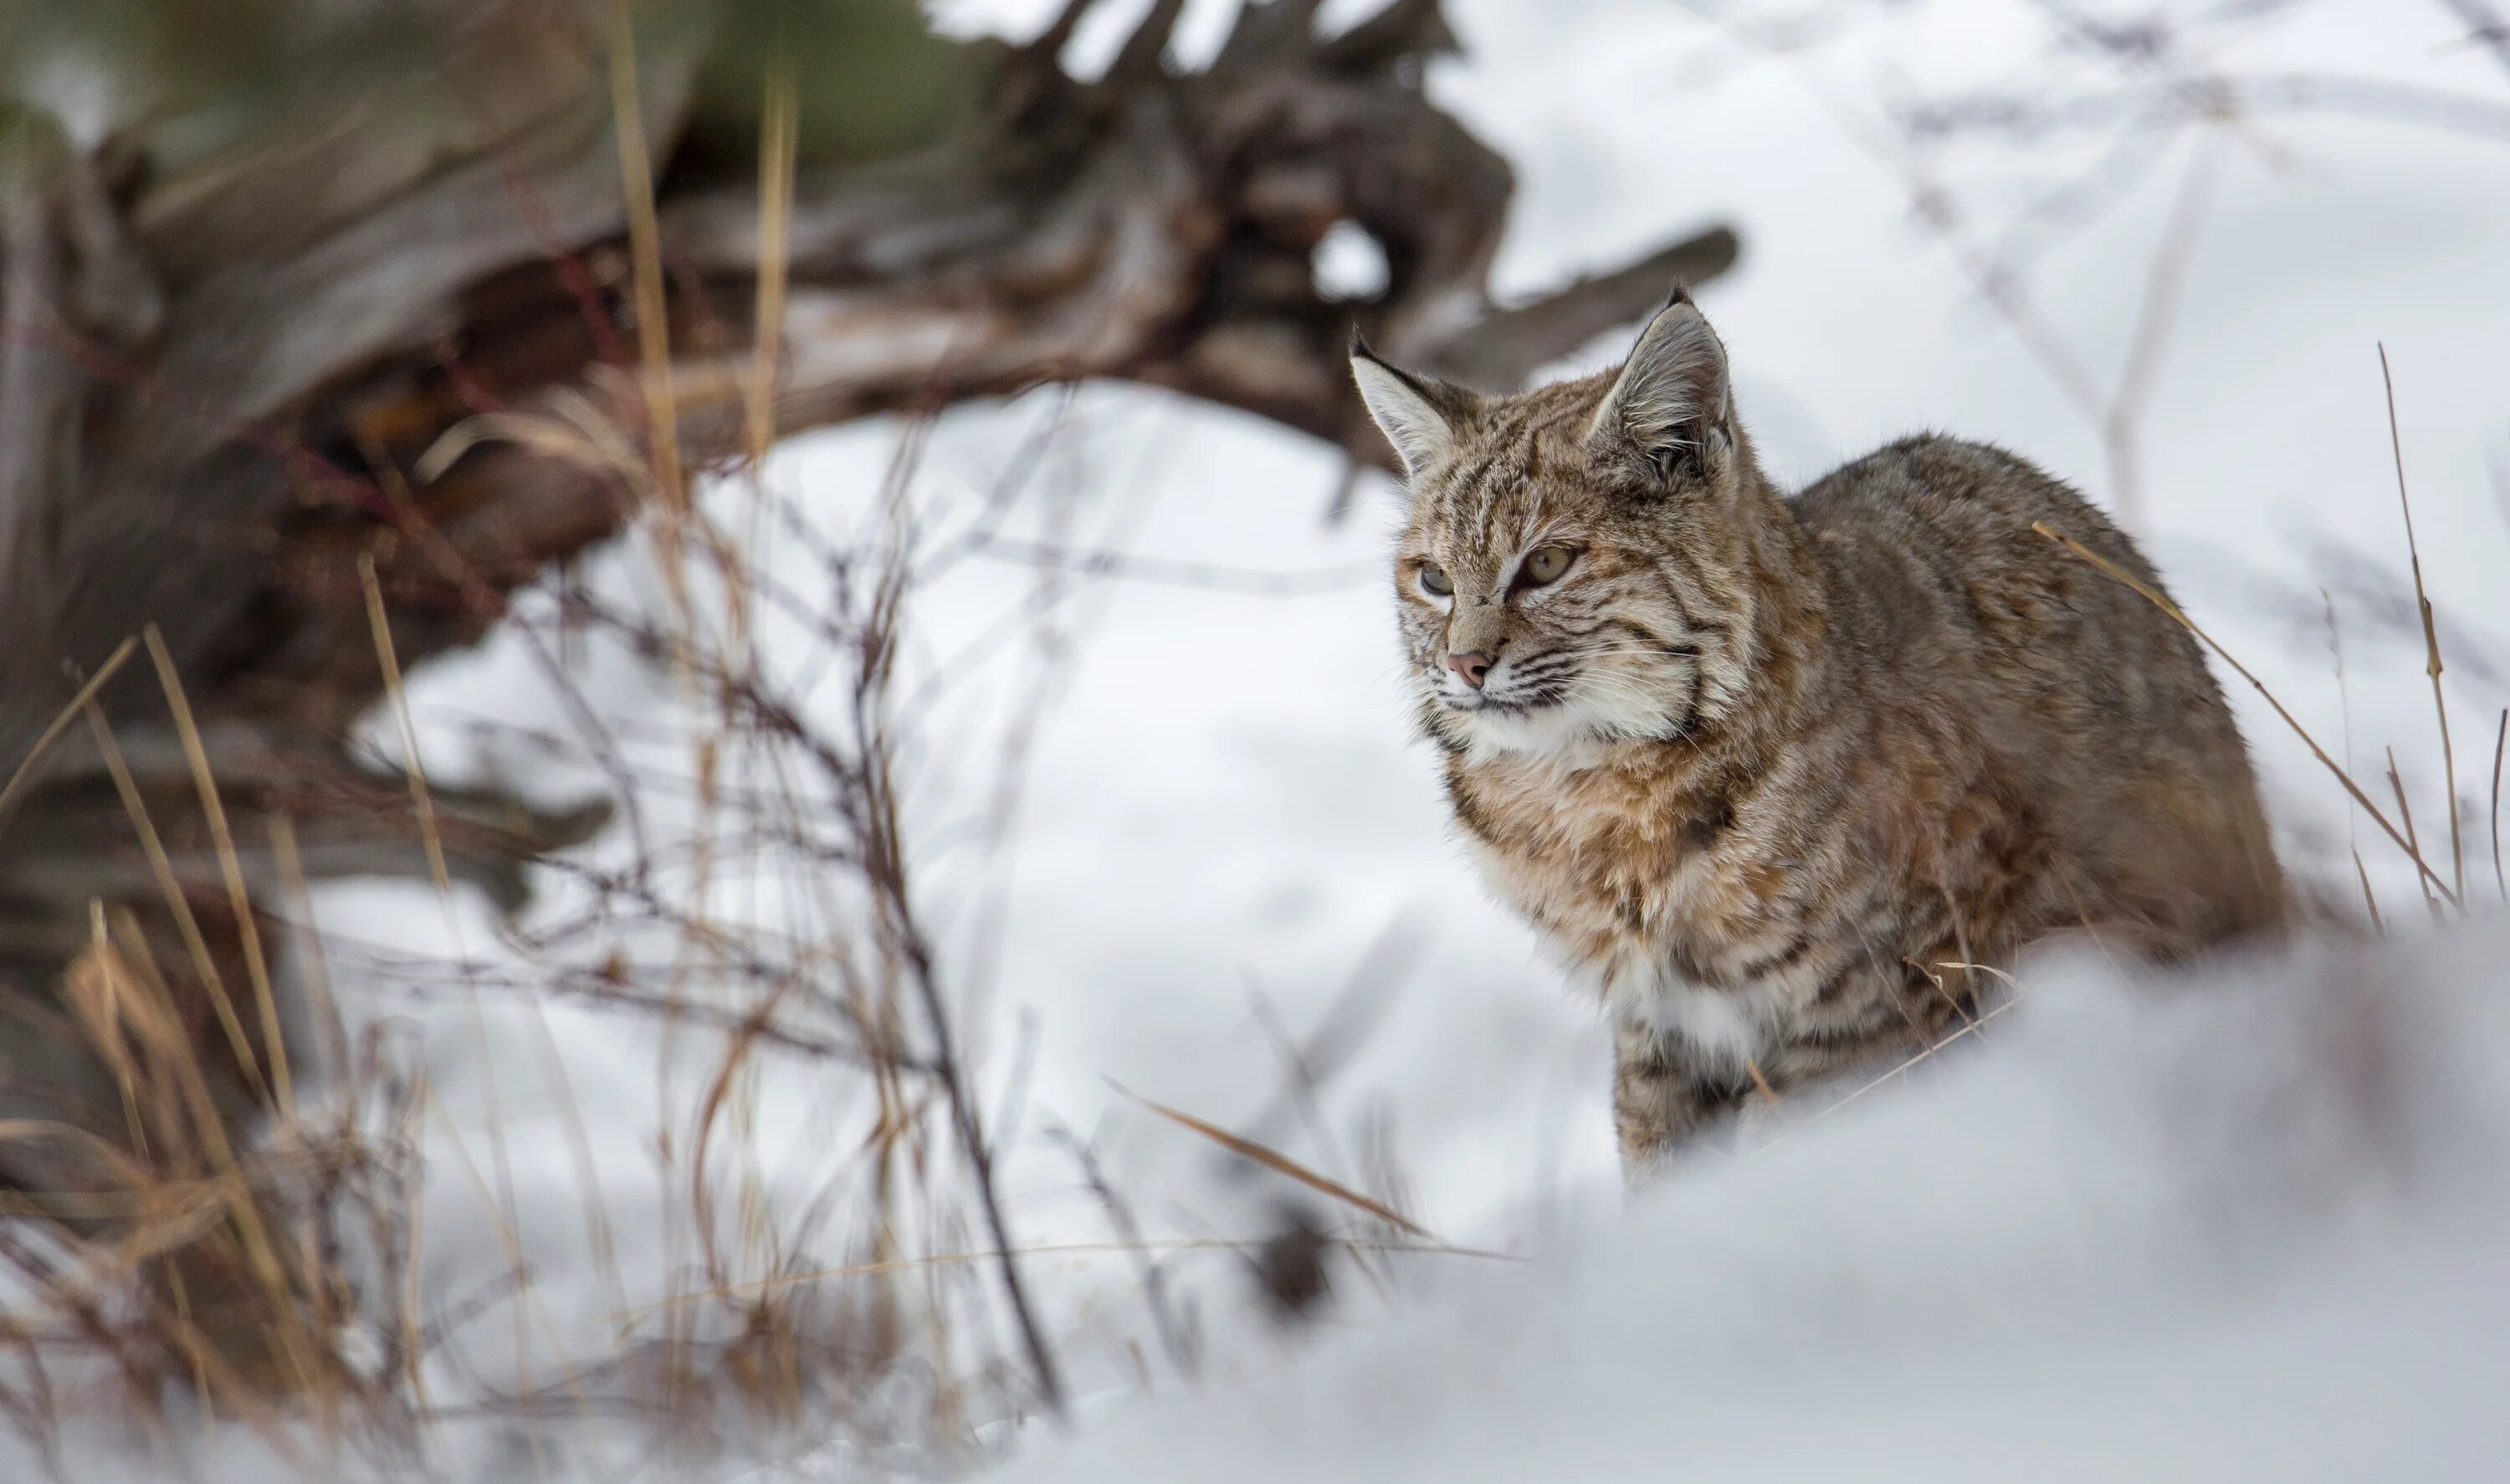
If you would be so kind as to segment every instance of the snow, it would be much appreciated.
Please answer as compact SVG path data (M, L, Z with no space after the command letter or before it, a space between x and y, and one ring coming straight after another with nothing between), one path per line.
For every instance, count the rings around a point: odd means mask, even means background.
M2416 943L2220 968L2192 983L2127 983L2100 965L2048 965L1975 1046L1807 1127L1782 1113L1757 1154L1687 1168L1622 1211L1598 1021L1464 868L1403 708L1382 573L1393 495L1373 483L1346 524L1322 521L1343 473L1332 453L1251 419L1135 388L1092 386L943 416L907 485L929 551L963 527L1043 424L1063 422L1007 534L1178 564L1104 579L976 557L915 593L901 691L938 697L901 765L918 870L982 1097L1008 1138L1000 1182L1022 1246L1103 1243L1111 1228L1052 1129L1078 1130L1156 1243L1263 1237L1295 1189L1143 1110L1123 1089L1262 1138L1463 1245L1533 1260L1414 1256L1344 1279L1317 1333L1280 1335L1251 1316L1236 1252L1162 1248L1162 1267L1205 1337L1202 1382L1171 1374L1125 1254L1060 1251L1025 1263L1083 1405L1079 1430L983 1429L1019 1478L1586 1477L1747 1470L1750 1476L2474 1478L2502 1453L2504 1043L2497 923ZM2494 480L2510 479L2510 143L2401 122L2297 114L2148 146L2151 167L2078 231L2029 226L2027 207L2094 153L2065 136L1908 156L1886 128L1890 101L2030 65L2094 72L2021 0L1874 6L1817 47L1772 56L1742 42L1764 8L1453 0L1466 55L1431 70L1430 91L1516 163L1521 190L1498 276L1525 293L1719 219L1743 232L1742 264L1699 295L1734 359L1741 413L1776 473L1793 480L1921 426L2002 442L2108 501L2133 476L2136 525L2184 602L2375 788L2389 744L2428 841L2448 816L2404 553L2377 351L2389 354L2424 566L2441 620L2473 878L2487 880L2484 780L2510 628ZM699 1283L686 1144L720 1040L565 1001L524 1004L493 985L522 958L481 902L355 883L316 903L355 1017L408 1027L432 1087L420 1308L460 1312L528 1261L528 1297L483 1304L430 1364L430 1393L452 1404L536 1384L660 1332L649 1306ZM768 1054L750 1069L716 1170L739 1278L860 1261L866 1089L819 1061ZM824 1425L658 1453L634 1427L485 1415L436 1431L442 1478L829 1477L929 1453L935 1371L899 1363ZM565 800L605 785L572 747L573 714L513 632L412 678L422 753L438 778L491 771ZM2407 78L2485 100L2506 81L2438 5L2318 0L2255 33L2201 31L2219 66ZM2355 896L2351 840L2392 927L2421 915L2413 876L2259 697L2233 686L2289 861L2339 901ZM794 440L763 476L832 541L873 532L903 429L881 421ZM704 721L667 676L597 641L567 652L593 708L638 738ZM976 1270L908 1285L949 1375L972 1375L1009 1346ZM709 895L716 913L810 937L842 935L797 860L772 851ZM2194 223L2125 465L2102 441L2173 213ZM2064 372L1985 306L1964 261L2014 243ZM939 1179L898 1201L909 1247L967 1253L986 1244ZM586 581L614 604L667 612L647 550L631 543L589 563ZM186 1456L205 1478L284 1476L232 1427ZM950 24L1033 31L1046 0L953 0ZM1274 1028L1334 1051L1309 1111L1295 1101ZM788 679L825 659L808 630L768 614L761 643ZM764 526L759 560L809 592L823 587L808 547ZM1950 242L1910 210L1921 177L1960 202L1967 225ZM666 788L645 800L656 838L686 838L695 810ZM583 889L548 872L527 928L564 920ZM1182 50L1214 45L1230 7L1195 4ZM686 781L686 747L638 743L640 766ZM1125 30L1102 16L1072 43L1082 66ZM407 966L469 956L480 990ZM2338 615L2344 673L2331 663L2321 588ZM671 943L628 934L621 943L668 968ZM708 496L739 531L746 493Z
M1706 1156L1530 1266L1435 1271L1443 1279L1381 1333L1333 1335L1287 1370L1111 1417L1066 1444L1042 1440L999 1477L1030 1484L1144 1479L1484 1480L1696 1477L1978 1479L2493 1479L2510 1433L2496 1391L2510 1358L2510 1253L2499 1237L2510 1209L2510 1009L2497 974L2510 925L2495 920L2443 939L2222 967L2187 982L2129 981L2096 962L2046 965L2027 975L2026 1012L2004 1016L1965 1054L1944 1053L1901 1093L1822 1120L1781 1119L1755 1153Z

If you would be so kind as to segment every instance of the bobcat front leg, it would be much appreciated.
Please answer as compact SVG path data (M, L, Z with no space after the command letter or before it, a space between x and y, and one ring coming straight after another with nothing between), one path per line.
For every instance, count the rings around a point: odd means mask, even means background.
M1682 1148L1716 1128L1740 1103L1745 1092L1728 1079L1699 1068L1681 1046L1645 1028L1622 1025L1616 1030L1614 1099L1615 1123L1625 1182L1635 1187Z

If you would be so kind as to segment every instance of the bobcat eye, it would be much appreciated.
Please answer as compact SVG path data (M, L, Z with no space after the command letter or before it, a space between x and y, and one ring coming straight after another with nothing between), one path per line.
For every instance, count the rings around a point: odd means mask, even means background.
M1558 579L1569 568L1575 553L1569 547L1553 545L1539 548L1529 554L1521 567L1518 586L1526 588L1544 586Z
M1447 596L1453 593L1452 582L1442 568L1433 563L1424 562L1419 569L1419 580L1424 589L1434 595Z

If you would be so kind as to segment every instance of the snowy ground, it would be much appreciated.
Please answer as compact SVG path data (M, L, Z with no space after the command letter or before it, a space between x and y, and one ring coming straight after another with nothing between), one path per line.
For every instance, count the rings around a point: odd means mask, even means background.
M1224 1252L1171 1258L1214 1343L1209 1391L1141 1404L1132 1346L1152 1344L1133 1268L1101 1252L1030 1261L1092 1421L1082 1440L1035 1448L1038 1478L1515 1477L1748 1466L1755 1477L1857 1476L1922 1459L1933 1475L2469 1477L2510 1438L2482 1418L2505 1357L2498 1148L2509 1060L2489 929L2415 958L2255 970L2185 998L2054 970L1983 1048L1912 1096L1887 1091L1742 1163L1695 1171L1618 1219L1600 1031L1457 860L1426 756L1406 737L1380 578L1392 492L1326 527L1337 462L1269 426L1131 388L1084 388L1024 530L1242 575L1201 582L1071 578L977 559L916 596L908 677L959 676L909 764L909 815L986 1098L1028 1092L1001 1181L1023 1243L1094 1242L1108 1227L1048 1127L1090 1133L1153 1240L1256 1236L1279 1194L1109 1084L1265 1136L1333 1176L1392 1197L1448 1241L1543 1256L1530 1268L1415 1259L1389 1301L1367 1289L1297 1365L1237 1311L1242 1265ZM2486 851L2483 780L2510 656L2509 532L2491 482L2510 459L2510 78L2433 3L2303 3L2216 61L2255 70L2401 76L2476 100L2472 130L2302 114L2151 144L2090 224L2059 233L2017 223L2096 152L2065 137L1959 149L1917 168L1959 200L1970 228L1951 241L1911 214L1912 168L1881 130L1882 102L2053 57L2043 7L1981 0L1890 7L1806 53L1768 57L1658 0L1454 0L1466 56L1434 71L1431 90L1517 163L1522 185L1500 278L1527 291L1715 219L1744 233L1743 266L1701 295L1735 359L1742 412L1779 475L1799 481L1894 434L1928 426L2005 443L2107 499L2123 477L2100 440L2102 407L2122 380L2166 223L2187 221L2176 304L2133 411L2135 520L2177 590L2328 744L2374 775L2391 743L2428 840L2447 817L2404 556L2377 346L2389 350L2425 568L2442 618L2471 844ZM440 1360L442 1389L550 1379L555 1350L601 1353L631 1311L683 1278L693 1245L655 1152L686 1129L707 1047L659 1046L653 1025L584 1009L402 994L354 1009L417 1022L435 1090L423 1307L459 1307L509 1269L499 1206L538 1277L527 1307L487 1306ZM421 674L411 692L432 770L496 769L566 797L601 778L475 723L567 735L574 724L513 640ZM753 1079L742 1154L768 1226L792 1226L863 1128L862 1092L815 1065L769 1059ZM2235 693L2294 863L2350 894L2352 836L2392 923L2420 915L2411 877L2262 703ZM912 485L932 539L947 539L1053 407L1044 395L944 417ZM328 892L317 915L358 952L499 954L485 908L379 885ZM864 530L900 429L868 423L790 444L766 478L837 535ZM642 1445L597 1427L524 1443L517 1428L449 1436L453 1477L651 1476ZM1963 261L2009 241L2034 249L2026 282L2073 371L2056 371L1983 302ZM1365 1009L1309 1122L1277 1116L1285 1066L1259 1002L1297 1039ZM666 731L680 712L669 678L595 649L585 686L609 716ZM993 813L999 745L1043 672L1052 676L1014 810ZM640 553L622 549L590 580L623 601L662 604ZM1033 28L1043 0L954 0L953 24ZM1047 588L1050 634L970 650ZM783 886L730 884L762 921L802 912ZM807 583L807 553L770 539L761 559ZM1195 4L1186 35L1216 36L1230 7ZM2343 636L2343 685L2330 661L2322 587ZM812 663L806 636L783 633L783 668ZM611 1261L582 1212L607 1212Z
M2498 967L2510 936L2497 922L2439 943L2240 967L2187 985L2123 984L2091 963L2046 969L1983 1048L1849 1116L1778 1131L1757 1156L1708 1158L1536 1266L1456 1275L1385 1333L1339 1337L1285 1372L1108 1420L1069 1445L1042 1442L1004 1476L1023 1481L1198 1480L1435 1481L1745 1477L1758 1480L2497 1479L2510 1432L2497 1393L2509 1366L2510 1011Z

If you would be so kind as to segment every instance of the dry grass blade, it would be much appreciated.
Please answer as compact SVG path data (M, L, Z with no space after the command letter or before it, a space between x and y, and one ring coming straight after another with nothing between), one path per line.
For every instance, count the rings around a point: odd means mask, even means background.
M671 373L668 319L653 171L639 85L633 15L628 0L613 0L609 66L614 121L628 219L632 285L648 439L662 509L657 533L663 554L662 575L683 619L695 617L679 558L690 514L678 429L678 410Z
M1781 1100L1756 1060L1747 1060L1746 1069L1760 1096L1768 1103L1775 1104Z
M131 657L137 641L127 636L107 660L42 732L4 786L0 786L0 822L5 822L34 777L35 767L73 720Z
M187 696L157 626L150 624L143 636L168 701L209 826L261 1023L270 1078L269 1090L282 1117L293 1119L295 1108L292 1077L278 1009L277 995L259 934L258 921L219 790Z
M2505 903L2510 903L2510 880L2504 877L2499 826L2502 771L2505 744L2510 744L2510 707L2504 707L2497 731L2495 756L2492 768L2490 812L2490 831L2492 860L2495 869L2497 890Z
M2464 855L2455 782L2453 748L2442 681L2443 660L2437 637L2433 607L2426 592L2404 474L2393 379L2383 343L2379 354L2400 502L2409 549L2412 575L2426 652L2426 669L2435 704L2443 754L2454 890L2461 899L2464 894Z
M798 126L792 58L779 56L767 81L761 126L760 207L761 245L753 333L755 343L747 411L748 454L754 466L765 461L776 433L775 403L789 268L790 223L795 178Z
M1997 980L2009 992L2018 994L2021 990L2020 982L2008 971L1987 964L1957 961L1940 961L1931 967L1940 970L1956 970L1967 972L1984 973Z
M1122 1095L1235 1153L1426 1241L1441 1242L1433 1234L1381 1202L1318 1173L1273 1149L1244 1138L1192 1115L1136 1094L1111 1081L1110 1085Z
M126 1188L170 1216L158 1160L176 1161L174 1168L201 1177L219 1199L179 1224L185 1229L143 1235L139 1243L169 1252L206 1238L236 1258L246 1278L236 1288L252 1296L252 1311L286 1392L321 1394L330 1368L285 1260L286 1239L261 1205L247 1161L252 1153L232 1136L172 995L153 962L135 920L122 912L108 933L105 911L91 908L92 947L62 982L72 1015L121 1085L133 1127L133 1151L143 1167ZM191 1359L197 1380L240 1358L206 1340L178 1283L175 1314L166 1338ZM249 1389L222 1379L216 1389L234 1404L253 1405Z
M2357 848L2350 853L2356 868L2366 907L2375 932L2384 935L2385 929L2367 871L2359 852Z
M2261 679L2165 594L2044 522L2035 521L2032 527L2042 536L2061 545L2105 575L2137 592L2208 647L2255 690L2357 803L2406 855L2436 893L2454 906L2462 906L2460 898L2342 766L2337 762Z
M1827 1118L1906 1074L1917 1065L1934 1056L1964 1037L1982 1035L1986 1024L2017 1008L2021 1001L2015 998L1987 1011L1977 1018L1929 1045L1897 1065L1856 1087L1809 1117L1805 1123L1810 1123Z
M404 768L430 877L450 915L451 884L431 789L421 759L415 726L408 707L403 680L372 554L362 554L358 564L373 646L405 755Z
M109 723L91 699L86 711L99 755L103 759L194 969L241 1068L254 1088L266 1099L272 1094L261 1061L244 1028L223 976Z
M2410 847L2419 852L2418 836L2392 747L2386 749L2386 776L2400 809L2400 815ZM2439 903L2433 895L2433 882L2417 878L2435 924L2445 921Z

